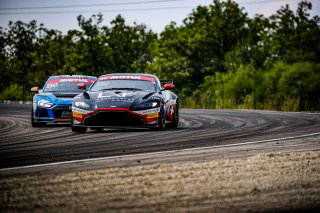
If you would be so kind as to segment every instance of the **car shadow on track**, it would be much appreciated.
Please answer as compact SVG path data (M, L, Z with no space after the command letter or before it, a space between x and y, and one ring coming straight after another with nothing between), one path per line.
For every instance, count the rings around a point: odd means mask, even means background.
M49 128L64 127L71 127L71 126L70 124L60 123L50 123L44 126L40 126L34 127L31 128L41 128L41 129L45 128Z
M91 130L87 131L87 134L107 133L114 133L131 132L164 132L173 132L180 131L186 128L180 127L182 128L178 127L180 128L168 128L163 131L162 131L155 129L150 129L146 128L144 129L138 128L134 129L106 129L108 128L101 130Z

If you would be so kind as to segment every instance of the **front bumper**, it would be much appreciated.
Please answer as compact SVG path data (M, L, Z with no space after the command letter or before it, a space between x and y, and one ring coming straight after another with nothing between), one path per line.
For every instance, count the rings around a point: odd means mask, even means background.
M73 126L94 127L138 127L136 128L143 127L154 127L158 125L158 121L160 112L160 108L156 108L147 110L139 111L132 111L126 108L104 108L98 109L94 111L89 111L73 107L72 106L72 120Z
M57 105L51 108L39 107L34 107L33 110L33 117L35 121L39 122L43 121L44 122L70 122L71 118L71 106L65 106L67 105L61 106Z

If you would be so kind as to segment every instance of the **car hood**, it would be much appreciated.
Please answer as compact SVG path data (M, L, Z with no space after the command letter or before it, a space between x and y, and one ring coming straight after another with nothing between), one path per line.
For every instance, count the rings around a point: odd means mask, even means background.
M146 102L151 98L155 98L155 94L157 93L154 92L142 91L120 90L119 91L87 92L90 98L91 102L95 104L95 108L107 108L111 107L122 108L130 108L135 104Z
M56 105L71 105L74 97L79 94L79 92L75 93L76 92L55 92L49 93L45 92L47 93L43 93L36 95L38 96L38 100L46 100L50 102L55 104Z
M54 92L52 93L50 93L58 98L62 98L71 99L75 97L76 96L82 92Z

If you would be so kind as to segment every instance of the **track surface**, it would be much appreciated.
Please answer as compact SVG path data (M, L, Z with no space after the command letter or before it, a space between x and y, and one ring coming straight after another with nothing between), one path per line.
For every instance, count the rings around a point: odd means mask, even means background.
M37 128L32 128L30 122L31 106L24 105L0 104L0 169L5 168L46 163L102 157L175 150L231 144L253 141L297 136L320 132L320 113L292 113L269 111L237 110L194 110L184 109L180 111L180 127L177 129L168 129L164 131L136 130L110 130L106 129L102 132L98 132L89 130L86 134L81 134L73 133L68 125L52 125L47 127Z

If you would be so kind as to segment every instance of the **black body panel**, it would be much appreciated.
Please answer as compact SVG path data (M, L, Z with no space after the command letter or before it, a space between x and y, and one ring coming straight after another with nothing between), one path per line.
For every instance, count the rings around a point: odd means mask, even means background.
M36 112L36 116L39 117L49 117L48 110L44 108L37 108Z
M69 106L56 106L58 107L54 107L52 110L54 114L55 118L70 118L71 116L71 110ZM70 112L70 114L66 115L64 115L66 114L62 115L63 112Z
M105 111L103 112L99 112L94 115L88 117L84 119L84 126L134 126L142 126L146 125L144 119L138 116L133 115L125 111Z

